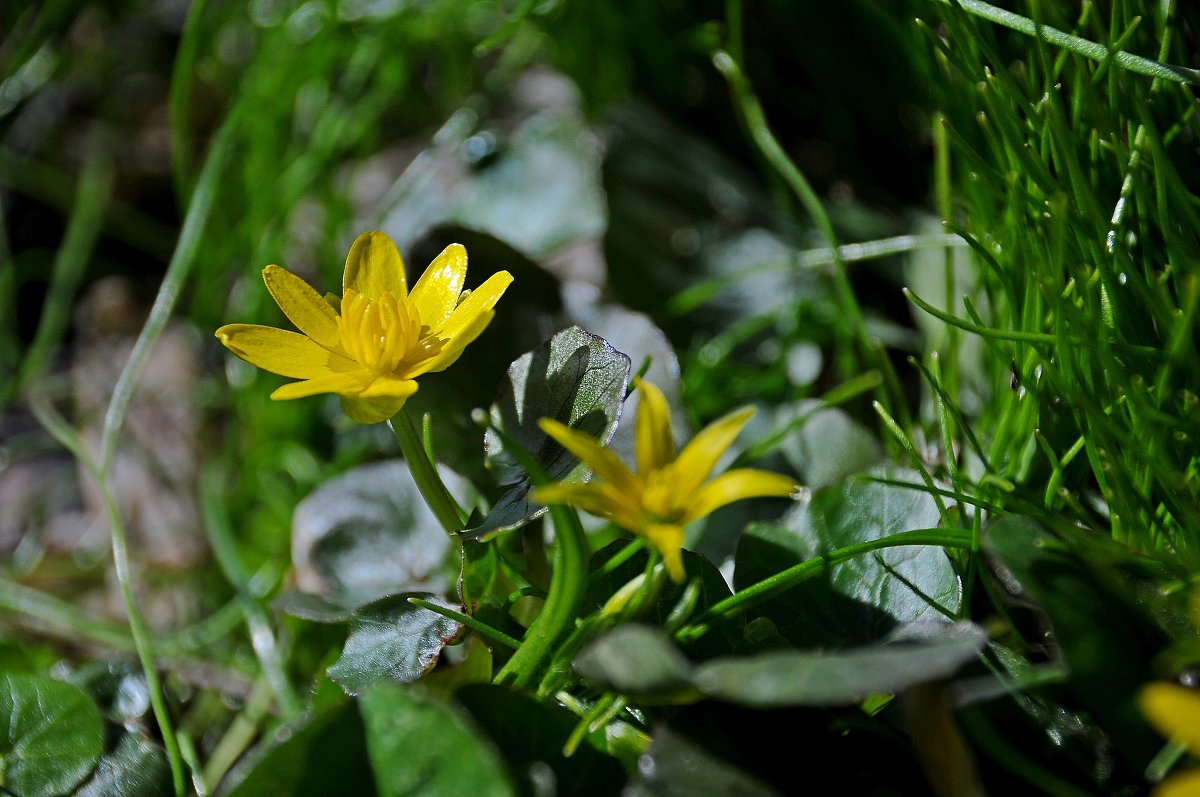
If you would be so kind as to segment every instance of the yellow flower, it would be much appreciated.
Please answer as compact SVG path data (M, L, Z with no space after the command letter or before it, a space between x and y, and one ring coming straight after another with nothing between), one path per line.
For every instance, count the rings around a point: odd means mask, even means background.
M1200 691L1169 683L1152 683L1142 688L1138 696L1138 701L1142 712L1161 734L1183 745L1192 755L1200 755ZM1200 769L1192 769L1167 778L1154 791L1154 797L1200 797Z
M540 428L592 469L602 482L585 484L560 483L536 489L531 498L543 504L571 504L598 516L609 518L625 529L645 536L661 553L670 576L678 583L684 579L682 548L685 526L725 505L744 498L791 495L799 486L791 479L779 474L753 469L735 469L709 480L714 467L755 411L750 406L724 416L705 428L676 456L669 406L661 390L644 380L639 385L641 398L635 423L635 450L637 473L632 472L612 451L602 446L598 440L551 419L541 419Z
M361 423L376 423L392 417L418 388L416 377L448 368L491 321L496 303L513 280L508 271L497 272L471 293L462 292L468 258L464 246L451 243L429 266L410 292L407 287L403 262L391 238L379 231L362 233L353 244L347 257L340 302L334 297L327 301L303 280L277 265L269 265L262 271L266 286L281 310L303 334L259 325L231 324L216 330L216 337L237 356L265 370L302 381L288 383L272 393L273 400L294 399L322 393L337 393L348 416Z

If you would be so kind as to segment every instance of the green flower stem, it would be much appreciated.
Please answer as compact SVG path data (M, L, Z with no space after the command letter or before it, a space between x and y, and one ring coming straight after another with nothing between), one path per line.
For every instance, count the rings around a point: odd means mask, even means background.
M484 623L475 618L429 601L415 597L408 597L407 602L413 605L435 613L460 623L484 637L513 650L518 649L521 645L520 641L495 628Z
M494 680L498 684L508 683L529 688L552 656L554 645L567 631L575 627L582 607L588 584L588 562L590 553L584 531L578 515L573 508L555 505L548 508L556 531L553 566L549 591L543 609L527 631L519 649L500 671ZM540 465L519 442L497 426L490 426L537 486L549 484L552 480ZM482 425L490 425L487 415L481 412L475 419Z
M466 519L442 480L435 464L426 451L422 435L408 409L403 407L388 423L396 437L407 465L422 496L448 534L453 535L465 528Z
M244 704L244 708L234 719L209 756L201 776L204 783L214 787L221 782L229 770L245 752L259 734L262 723L269 713L272 700L272 689L265 677L260 676L253 684Z
M931 545L964 549L971 549L972 537L970 531L943 529L920 529L896 534L835 549L823 555L802 562L742 590L712 606L698 622L684 627L675 636L682 642L691 642L703 636L715 621L737 615L823 572L828 568L871 552L888 548L915 545Z
M575 510L562 506L551 506L550 511L556 531L552 579L549 592L542 610L528 630L520 647L495 678L495 683L509 683L521 687L529 687L551 655L554 644L573 626L582 607L587 585L587 569L589 552L584 531Z

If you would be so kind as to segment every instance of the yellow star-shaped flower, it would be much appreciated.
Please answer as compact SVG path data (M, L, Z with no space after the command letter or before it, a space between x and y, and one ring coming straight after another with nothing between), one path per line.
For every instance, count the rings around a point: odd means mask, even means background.
M634 430L637 473L632 472L610 449L603 447L598 440L551 419L541 419L540 428L592 469L602 482L585 484L560 483L536 489L531 498L543 504L570 504L598 516L609 518L625 529L645 536L661 553L670 576L678 583L684 579L682 548L685 526L725 505L749 497L786 497L799 489L794 480L780 474L754 469L735 469L709 480L714 467L755 411L749 406L724 416L701 431L676 455L668 402L657 387L643 380L639 383L640 399Z
M1200 691L1171 683L1160 682L1146 685L1139 693L1138 700L1142 712L1156 729L1165 736L1183 745L1193 755L1200 755ZM1190 769L1165 779L1153 792L1153 797L1200 797L1200 769Z
M514 278L506 271L496 273L467 295L462 290L468 264L465 247L452 243L431 264L409 292L403 262L392 240L383 231L361 233L347 255L341 301L328 301L304 281L280 266L270 265L262 271L266 286L281 310L303 334L252 324L227 324L216 331L217 338L237 356L265 370L302 381L289 383L272 392L273 400L294 399L322 393L338 393L348 416L361 423L376 423L391 418L418 389L416 377L448 368L493 319L495 305Z

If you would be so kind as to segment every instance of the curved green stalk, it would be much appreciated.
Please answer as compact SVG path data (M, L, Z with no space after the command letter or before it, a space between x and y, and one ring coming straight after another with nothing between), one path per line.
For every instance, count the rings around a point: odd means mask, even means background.
M216 137L193 194L174 252L156 296L148 318L119 377L105 415L99 463L101 473L107 473L111 468L121 430L132 400L136 385L154 347L161 336L173 311L198 252L203 231L216 194L217 182L233 149L234 133L239 122L236 110L226 119Z
M823 572L829 567L881 549L914 545L929 545L970 549L973 537L969 531L945 529L920 529L900 533L835 549L823 555L802 562L752 585L713 605L697 623L687 625L675 635L680 641L687 642L698 639L706 633L713 621L737 615Z
M575 511L567 506L550 506L550 512L556 531L552 580L543 609L528 630L518 650L496 676L495 683L511 683L517 686L530 687L549 656L556 641L573 626L581 608L587 587L587 569L589 552L584 531Z
M465 527L466 519L438 473L435 463L428 455L422 434L407 408L403 408L387 423L394 433L407 465L423 498L447 533L453 535Z
M35 396L30 405L37 418L56 440L74 454L96 482L108 515L110 525L114 567L128 617L129 629L145 679L152 709L162 737L170 765L175 794L179 797L185 795L186 785L183 759L154 659L149 632L134 595L128 552L128 539L122 516L111 490L106 474L87 451L75 430L46 402Z

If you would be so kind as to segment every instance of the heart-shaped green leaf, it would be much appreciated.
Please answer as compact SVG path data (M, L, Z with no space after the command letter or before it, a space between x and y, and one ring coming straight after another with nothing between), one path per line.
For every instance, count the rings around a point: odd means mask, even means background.
M702 691L713 697L748 706L763 708L794 705L820 706L853 704L873 693L898 691L916 684L947 677L976 656L986 642L986 633L969 622L949 623L929 621L902 626L880 643L838 651L776 651L749 657L717 659L700 666L695 674L695 682Z
M381 682L365 692L360 701L367 733L367 743L379 793L383 797L450 797L455 794L476 797L511 797L516 794L509 782L504 764L494 748L472 725L460 710L420 691Z
M386 680L402 683L415 681L435 664L444 646L456 638L462 631L461 623L407 602L409 597L417 597L462 613L463 606L449 603L439 596L428 593L409 593L384 598L355 610L350 620L350 631L341 657L327 671L329 676L340 684L348 694L357 695L377 681Z
M172 793L171 773L164 750L158 745L136 734L126 733L120 739L113 750L101 758L91 778L74 793L74 797L165 797Z
M922 621L903 625L881 642L834 651L782 650L748 656L724 656L697 665L687 660L661 630L647 626L627 625L618 627L587 647L576 659L575 669L593 684L641 699L671 703L691 702L703 695L754 708L807 705L820 706L855 704L871 693L895 692L911 686L949 676L977 655L987 640L984 631L969 622Z
M552 418L607 443L619 420L630 373L630 359L600 338L573 326L553 336L548 342L517 359L508 369L508 377L490 411L491 423L531 454L553 480L584 481L587 468L537 426L540 418ZM499 436L490 429L484 438L488 465L501 485L512 485L480 525L463 533L471 537L482 537L517 528L543 514L547 509L529 500L530 483L527 474Z
M79 688L71 684L38 675L9 672L0 675L0 769L5 789L25 797L52 797L68 793L92 771L103 750L104 732L101 714L94 702Z
M936 546L906 546L882 550L832 566L827 575L796 587L759 607L759 612L773 621L782 635L796 645L851 644L880 638L897 623L938 618L957 612L962 595L958 577L944 551ZM791 566L839 548L912 530L938 527L940 519L938 508L915 472L888 466L815 491L809 501L790 512L778 524L753 524L743 535L738 545L735 587L740 590ZM913 485L904 487L881 483L876 478Z
M293 519L292 550L300 591L328 598L335 605L355 607L389 594L420 589L438 591L448 586L442 568L450 542L419 493L406 464L398 460L358 466L324 483L297 505ZM444 468L441 475L456 492L462 489L461 480Z

